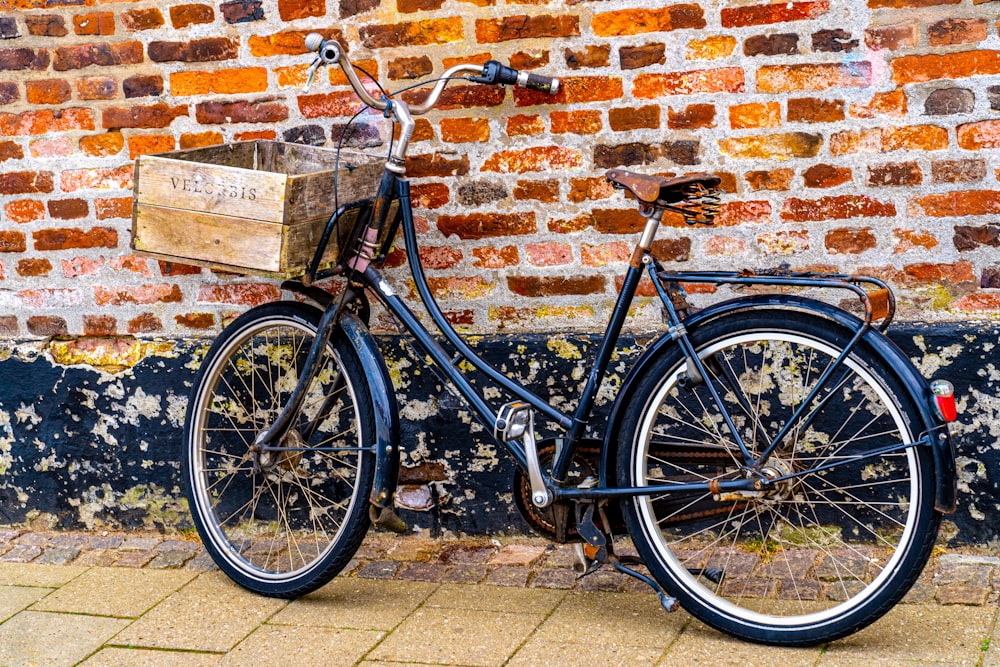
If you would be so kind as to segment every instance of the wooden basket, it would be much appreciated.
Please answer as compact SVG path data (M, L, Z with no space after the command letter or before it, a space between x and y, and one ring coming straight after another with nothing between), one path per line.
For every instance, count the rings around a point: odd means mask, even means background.
M139 157L135 164L132 248L139 254L163 260L269 277L290 277L304 273L314 254L326 224L334 209L334 180L335 150L269 141L252 141ZM340 205L374 196L383 170L382 159L347 150L341 151L337 184ZM324 264L337 260L338 237L334 234L324 255ZM341 236L349 231L355 220L340 220Z

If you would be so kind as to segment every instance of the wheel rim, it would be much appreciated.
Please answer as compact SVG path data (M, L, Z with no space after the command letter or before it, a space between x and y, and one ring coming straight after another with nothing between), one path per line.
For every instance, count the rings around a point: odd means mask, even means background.
M205 541L214 544L223 560L250 578L266 581L285 581L301 576L323 561L343 536L358 498L357 477L362 457L358 410L353 387L337 352L330 347L306 395L302 409L284 443L288 447L348 448L352 452L284 451L255 454L252 449L256 436L272 423L293 389L315 334L313 329L291 318L254 323L234 337L215 355L200 387L192 430L190 480L193 499Z
M705 494L667 501L665 495L636 498L635 505L656 558L685 593L733 620L760 626L808 626L828 622L870 601L889 579L907 553L921 504L917 457L911 448L872 461L851 463L780 485L779 492L766 498L744 497L714 500ZM727 337L699 351L714 379L735 378L721 393L748 448L756 452L804 398L838 351L821 341L789 332L759 332ZM739 453L723 422L710 413L711 399L704 385L688 390L677 386L686 368L682 361L653 393L643 413L633 475L640 485L715 478L736 479ZM849 374L820 415L804 429L794 429L770 462L772 478L781 476L893 442L912 442L912 436L899 408L873 374L853 358L846 359ZM725 573L720 585L710 580L709 573L689 571L720 566ZM839 406L847 416L839 420L826 416ZM681 462L668 464L662 450ZM742 406L733 385L744 395Z

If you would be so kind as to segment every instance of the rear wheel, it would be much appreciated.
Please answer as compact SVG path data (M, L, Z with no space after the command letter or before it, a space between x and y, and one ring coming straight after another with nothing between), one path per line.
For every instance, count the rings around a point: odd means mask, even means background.
M195 524L208 551L221 569L240 585L261 594L279 597L296 597L324 585L342 569L357 550L370 524L367 509L373 474L373 411L365 377L352 348L338 335L333 335L299 413L278 451L259 451L254 439L273 422L294 388L317 330L321 312L304 304L281 302L257 307L242 315L223 331L205 356L190 398L185 427L183 466L188 498Z
M623 508L631 537L654 577L678 598L687 611L718 630L752 641L784 645L816 644L844 636L874 621L899 601L919 575L933 547L940 517L933 509L933 468L928 446L892 448L918 439L923 423L897 373L861 341L811 402L805 418L788 432L761 469L773 482L766 492L709 493L669 493L670 485L746 478L745 460L704 382L694 381L677 346L667 349L641 380L622 424L617 472L623 484L658 487L655 493L626 501ZM691 332L692 341L744 444L756 458L779 433L850 340L850 334L828 320L798 311L769 310L743 312L713 320Z

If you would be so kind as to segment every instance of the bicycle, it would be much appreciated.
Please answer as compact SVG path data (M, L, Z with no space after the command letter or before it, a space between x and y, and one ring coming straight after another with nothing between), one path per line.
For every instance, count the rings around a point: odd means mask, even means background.
M309 78L323 65L339 65L359 98L399 126L377 192L369 199L336 207L305 276L281 285L300 298L253 307L225 328L203 359L189 402L184 433L183 473L193 518L206 548L222 570L237 583L264 596L297 597L323 586L348 564L371 525L405 531L392 506L400 459L398 408L389 374L367 325L370 293L396 319L518 465L514 494L529 524L557 542L575 542L586 573L607 564L650 585L669 612L681 606L708 625L745 640L778 645L812 645L843 637L873 622L899 601L918 577L933 548L941 516L955 507L955 464L947 424L956 417L953 389L944 379L928 384L883 332L894 316L895 298L886 284L874 278L773 269L737 272L666 271L650 250L664 211L680 212L690 224L710 224L719 207L718 177L701 173L668 178L612 169L605 177L635 201L646 220L575 410L566 414L480 359L449 323L432 296L421 265L405 167L415 116L432 110L449 81L459 78L486 85L515 85L553 93L560 81L491 63L451 67L418 105L367 91L340 44L313 34L305 42L317 54ZM647 348L622 385L602 434L591 420L594 404L642 274L649 276L663 305L666 331ZM845 291L858 299L861 315L797 294L756 294L729 299L697 311L687 302L685 283L739 286L804 287ZM443 339L432 335L378 271L401 228L416 291ZM458 367L465 362L513 400L495 409ZM563 430L561 437L538 440L534 424L536 414ZM342 248L336 267L321 268L320 259L335 233ZM633 542L639 558L616 555L613 540L624 531ZM314 281L335 275L345 279L339 296L315 287ZM356 221L348 231L337 224L351 215Z

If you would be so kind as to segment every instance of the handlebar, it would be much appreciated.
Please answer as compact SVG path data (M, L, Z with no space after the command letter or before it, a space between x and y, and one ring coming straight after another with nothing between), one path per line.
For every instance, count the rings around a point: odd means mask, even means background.
M409 112L413 115L420 115L427 112L435 106L449 79L463 73L478 75L468 77L472 82L494 85L514 85L551 94L557 94L560 86L560 79L520 71L503 65L492 59L482 66L473 64L460 64L449 68L437 82L423 104L409 107ZM349 59L337 41L326 39L318 33L309 33L305 39L305 46L309 51L317 53L317 58L310 70L310 80L319 64L335 64L339 65L355 92L367 106L383 111L390 105L387 100L377 100L369 94L360 81Z

